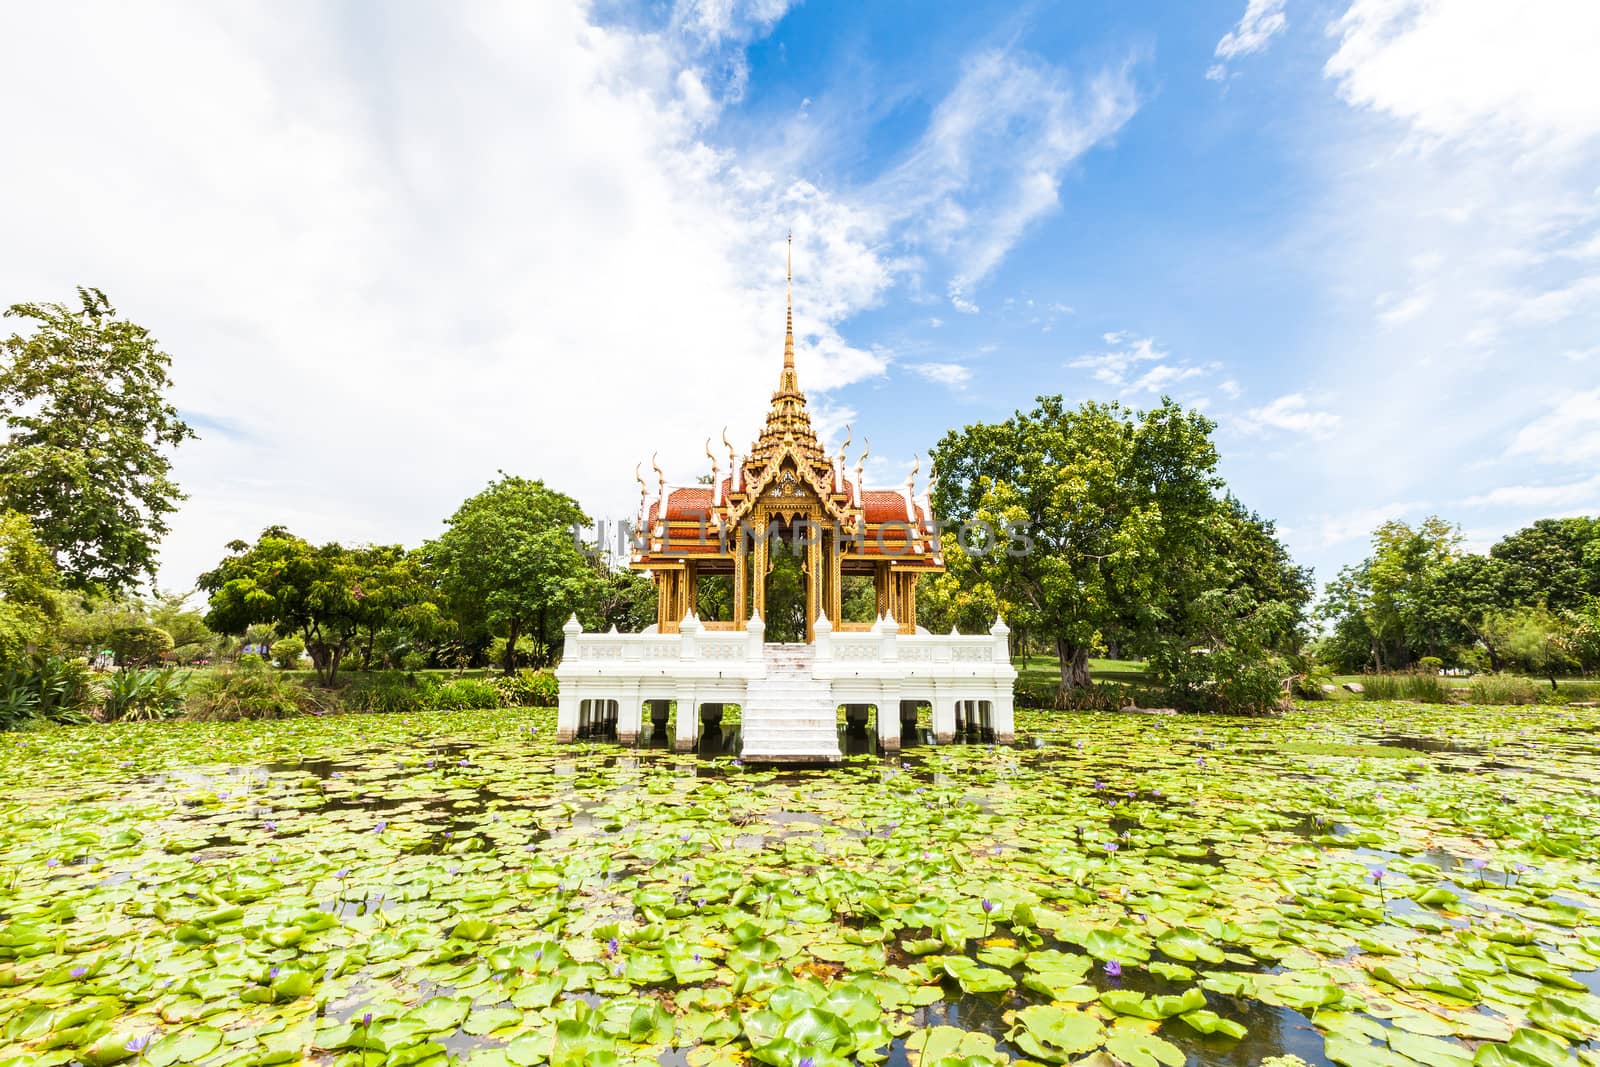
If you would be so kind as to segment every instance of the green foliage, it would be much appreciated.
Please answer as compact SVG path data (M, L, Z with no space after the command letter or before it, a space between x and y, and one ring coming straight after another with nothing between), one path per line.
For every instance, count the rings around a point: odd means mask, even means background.
M1386 701L1405 700L1423 703L1442 704L1449 703L1451 691L1435 673L1407 673L1372 674L1362 678L1363 699L1369 701Z
M1286 683L1294 672L1287 658L1273 650L1274 638L1288 631L1293 606L1277 599L1260 605L1248 590L1229 591L1214 589L1200 593L1188 606L1186 616L1190 623L1180 634L1156 641L1148 662L1148 674L1165 688L1175 706L1190 710L1258 713L1283 709L1287 699Z
M155 572L156 546L183 495L171 478L167 451L195 435L167 399L169 358L145 329L120 317L102 291L78 288L79 305L24 303L11 306L4 315L30 322L33 331L0 341L0 415L7 432L0 444L0 495L6 507L32 516L37 536L53 553L65 584L74 589L118 591L130 588Z
M41 653L35 654L0 671L0 730L14 729L44 722L79 723L86 721L86 714L94 704L96 694L88 668L83 662Z
M315 546L280 527L271 527L252 545L238 540L229 544L231 555L197 582L210 598L205 624L220 632L239 633L254 624L271 624L280 636L298 635L324 686L333 687L341 664L362 639L369 660L373 636L388 620L400 616L418 619L421 626L435 614L416 559L397 546L347 548L336 543Z
M157 662L173 651L173 638L164 629L148 624L140 623L111 631L105 636L104 647L112 651L118 667L142 667Z
M769 554L770 571L766 578L766 615L764 619L766 640L774 642L803 642L806 634L806 599L805 578L799 556L774 541Z
M186 709L188 717L201 721L216 722L281 719L296 716L316 706L316 700L308 689L280 674L263 669L259 657L242 657L239 665L206 672L192 681L186 692ZM247 659L256 660L253 664L242 663Z
M970 553L976 576L987 582L1014 628L1054 639L1062 667L1061 694L1089 683L1088 656L1103 633L1141 638L1159 631L1172 605L1214 586L1209 538L1219 507L1216 451L1209 436L1215 425L1197 412L1186 412L1169 400L1154 410L1138 414L1115 404L1086 403L1072 410L1058 397L1041 397L1032 413L1019 412L1002 424L977 424L947 434L934 451L940 477L934 492L934 509L942 517L959 523L982 522L994 531L1018 530L1020 541Z
M484 679L458 678L444 684L431 694L430 700L433 707L444 710L457 710L495 708L503 706L500 691L493 682Z
M1434 656L1424 656L1418 661L1417 668L1421 672L1437 674L1444 667L1444 663L1441 658Z
M1539 686L1528 678L1509 675L1483 675L1474 678L1468 686L1468 697L1471 703L1481 705L1524 705L1537 703Z
M109 721L152 721L171 717L182 711L189 674L172 667L147 670L119 670L109 675L103 683L102 717Z
M1525 605L1542 603L1553 612L1581 610L1591 598L1600 597L1600 517L1572 517L1560 519L1543 519L1499 541L1490 550L1491 557L1505 567L1508 602Z
M32 525L27 516L15 511L0 512L0 665L17 664L33 650L47 643L52 628L61 617L57 596L57 573L48 551L35 536Z
M408 673L400 677L386 676L373 685L354 686L341 693L341 704L347 711L366 711L387 714L427 710L434 706L434 696L439 688L438 684L425 676Z
M536 665L549 664L567 616L594 602L601 580L594 564L577 546L574 530L589 522L576 501L538 481L503 475L487 488L464 503L448 521L446 532L423 548L424 557L435 572L452 611L462 628L505 637L513 650L524 634L534 641ZM511 674L515 665L507 661L502 667Z
M1461 621L1440 601L1439 590L1458 588L1457 583L1443 579L1460 554L1461 535L1457 527L1431 515L1415 528L1401 521L1384 522L1372 535L1372 554L1360 564L1346 567L1328 587L1321 615L1333 623L1333 634L1325 646L1327 653L1350 670L1372 665L1381 671L1408 667L1422 654L1430 654L1451 641Z
M297 636L291 634L277 639L270 644L270 653L273 664L281 669L295 669L299 667L305 651L304 641Z
M1505 659L1532 673L1541 674L1549 678L1554 688L1557 673L1577 665L1577 659L1568 651L1568 625L1541 605L1491 613L1484 629L1492 634Z
M499 696L499 706L512 707L555 707L558 702L558 683L553 672L548 670L523 670L514 675L497 677L493 682Z

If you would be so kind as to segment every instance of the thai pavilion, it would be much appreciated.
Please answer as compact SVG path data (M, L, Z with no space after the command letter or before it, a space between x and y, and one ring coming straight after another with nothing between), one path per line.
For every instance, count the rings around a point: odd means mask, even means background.
M709 484L669 486L657 465L654 498L642 477L631 567L650 573L658 592L657 622L641 634L585 633L574 616L566 625L564 653L559 668L559 739L613 730L621 744L635 743L647 712L663 728L674 704L676 749L694 749L702 722L718 723L727 703L741 707L743 759L747 761L838 762L839 711L858 724L875 715L879 750L898 750L903 726L915 727L918 707L930 707L935 741L947 744L960 731L980 731L1004 742L1013 736L1013 682L1006 626L998 619L988 635L932 635L917 625L916 595L919 578L944 570L927 491L916 494L916 466L900 487L874 488L863 484L865 452L848 471L843 447L831 457L815 433L796 374L791 293L780 377L759 438L742 457L729 444L726 474L707 443L712 469ZM797 555L804 595L803 641L767 642L768 580L784 552ZM872 580L876 622L842 623L847 578ZM710 578L732 594L717 620L699 618L701 583Z

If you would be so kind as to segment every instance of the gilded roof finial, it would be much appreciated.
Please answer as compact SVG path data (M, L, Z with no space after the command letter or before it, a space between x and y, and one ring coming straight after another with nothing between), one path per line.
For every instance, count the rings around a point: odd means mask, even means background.
M794 349L792 295L792 230L788 236L788 248L786 270L786 301L787 305L784 362L785 375L783 384L787 388L793 388L792 373L794 369Z

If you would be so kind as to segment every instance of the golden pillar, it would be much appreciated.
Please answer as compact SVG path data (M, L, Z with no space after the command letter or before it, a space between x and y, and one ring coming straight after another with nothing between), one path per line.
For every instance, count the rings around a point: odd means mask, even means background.
M765 601L766 581L769 568L769 540L763 517L762 527L756 535L753 546L753 562L751 578L752 584L752 614L760 616L766 622L766 605Z
M733 548L733 620L736 629L742 629L748 619L747 598L747 561L745 541L741 535L735 540Z

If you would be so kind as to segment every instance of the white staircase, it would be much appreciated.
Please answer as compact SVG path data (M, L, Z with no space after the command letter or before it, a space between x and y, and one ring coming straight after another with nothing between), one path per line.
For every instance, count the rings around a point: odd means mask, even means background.
M842 759L838 743L836 707L829 682L816 680L812 675L813 646L805 644L768 644L763 647L766 676L749 680L746 701L742 708L742 759L746 761L798 763L837 763Z

